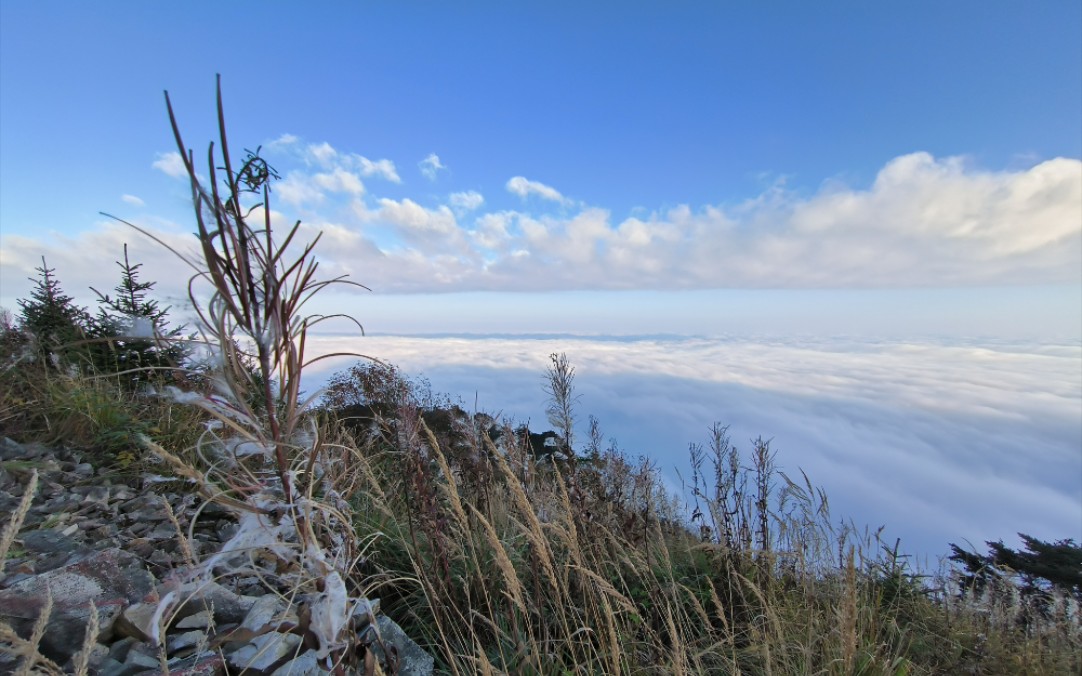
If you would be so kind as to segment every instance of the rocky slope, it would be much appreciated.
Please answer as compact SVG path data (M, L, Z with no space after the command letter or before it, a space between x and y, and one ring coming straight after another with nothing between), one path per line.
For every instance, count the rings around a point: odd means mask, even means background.
M238 574L221 573L212 580L191 580L184 573L193 562L217 551L237 530L237 522L229 511L202 501L179 484L152 477L121 482L99 471L76 453L38 445L24 445L5 438L0 441L0 521L6 529L16 516L28 485L37 481L32 501L0 571L0 623L14 631L0 632L0 672L13 672L36 660L35 669L48 673L80 671L111 676L133 676L137 674L212 675L230 674L296 676L327 672L305 631L305 600L238 561ZM357 632L360 646L345 673L430 674L434 661L389 618L380 613L377 598L356 607L349 630ZM169 594L173 604L159 604ZM93 641L84 645L89 628Z

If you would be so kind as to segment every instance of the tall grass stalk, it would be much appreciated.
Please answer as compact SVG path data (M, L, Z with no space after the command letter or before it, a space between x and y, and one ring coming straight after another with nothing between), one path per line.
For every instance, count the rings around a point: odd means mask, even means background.
M169 464L175 472L194 481L206 497L238 513L240 530L217 553L204 559L188 574L208 578L237 555L248 556L250 572L266 580L276 594L271 580L287 580L291 587L285 595L296 598L303 591L310 593L308 631L321 659L340 672L359 638L349 630L351 615L367 601L355 595L360 589L351 572L363 556L348 507L342 512L342 490L350 490L351 474L340 470L346 459L331 452L309 411L313 398L301 399L301 378L305 367L334 355L306 358L308 331L330 317L302 314L311 297L334 284L360 285L342 278L319 280L314 252L319 237L298 246L299 220L281 234L272 226L271 183L278 176L257 151L248 151L238 164L229 149L220 77L217 84L218 143L210 142L206 155L206 179L199 173L194 153L185 146L168 92L164 95L171 127L189 179L201 258L194 259L172 250L195 270L189 286L189 298L199 317L199 331L218 361L213 391L207 393L172 391L173 399L202 408L215 422L196 444L193 453L173 452L143 436L144 445ZM279 563L267 572L253 554L260 549ZM209 299L202 302L203 284L209 284Z

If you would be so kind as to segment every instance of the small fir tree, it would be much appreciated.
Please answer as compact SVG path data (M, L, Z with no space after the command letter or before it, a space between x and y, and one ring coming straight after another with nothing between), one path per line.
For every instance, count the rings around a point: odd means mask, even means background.
M131 264L125 243L123 262L115 261L121 269L121 281L114 289L116 296L112 297L90 288L98 295L99 311L94 323L93 332L97 340L94 352L96 365L100 370L125 374L124 381L134 386L160 373L162 369L179 365L188 354L181 340L183 326L166 331L166 319L170 307L162 308L157 301L147 298L156 283L139 281L139 270L143 264Z
M37 280L30 278L36 285L29 299L19 299L20 312L19 319L20 328L31 335L51 368L55 368L85 360L87 348L85 342L90 322L90 318L86 310L74 304L73 298L64 293L57 278L42 256L42 267L36 268L40 276Z

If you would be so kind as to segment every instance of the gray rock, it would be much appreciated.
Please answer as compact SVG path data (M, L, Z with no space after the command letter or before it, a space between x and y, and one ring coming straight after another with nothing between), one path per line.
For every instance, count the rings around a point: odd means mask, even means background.
M77 507L82 501L82 497L72 493L65 494L56 496L45 503L44 508L51 513L57 513Z
M11 514L20 503L20 499L9 492L5 490L0 490L0 512L7 514ZM7 473L3 470L3 466L0 464L0 483L6 483Z
M37 555L34 561L34 571L39 574L72 564L84 558L93 551L64 531L49 530L36 530L25 533L21 538L25 549L30 554Z
M110 488L107 486L91 486L84 496L83 501L85 503L94 503L102 505L106 505L110 496Z
M29 579L33 578L35 574L33 570L33 566L28 563L24 563L22 567L11 572L0 581L0 587L10 587Z
M110 652L109 647L96 642L90 649L86 663L88 673L99 673L103 664L109 657ZM74 657L63 666L63 670L67 673L75 673Z
M167 645L167 649L168 653L172 654L178 651L195 647L207 641L207 636L206 632L199 630L192 630L181 633L173 633L168 636Z
M225 664L223 658L219 655L194 655L186 658L168 661L168 676L216 676L225 672ZM160 670L153 673L157 675L166 676Z
M131 555L115 549L95 553L81 561L22 581L0 592L0 619L8 621L16 632L25 637L29 636L32 626L44 608L46 597L51 593L53 608L41 646L41 653L62 665L80 648L87 626L91 602L96 603L101 631L98 641L107 641L110 637L112 624L123 608L133 602L141 602L153 590L154 580Z
M166 521L159 524L148 534L145 536L154 540L173 540L178 537L178 534L175 526L170 522Z
M150 491L139 494L135 494L132 498L121 503L119 507L130 519L136 519L136 512L143 510L148 510L148 513L155 514L161 512L160 503L160 497L156 494ZM155 517L156 521L165 518L164 514Z
M129 651L124 663L126 666L140 670L157 670L160 666L160 662L158 653L156 649L146 644L137 644Z
M256 632L270 623L285 610L285 604L275 595L269 594L259 598L250 609L240 627Z
M294 634L286 634L275 632L268 632L257 637L228 657L231 666L240 669L245 668L264 671L270 668L276 663L290 655L297 653L301 643L301 638Z
M433 673L434 665L434 658L408 637L402 629L387 616L381 615L377 620L377 624L383 644L389 649L393 646L397 653L398 669L396 673L402 676L429 676ZM386 656L376 643L373 647L379 661L386 663Z
M73 539L54 530L36 530L22 534L21 538L24 548L29 552L44 554L51 554L62 552L66 554L80 550L90 551Z
M140 641L131 637L125 637L113 643L110 647L109 657L120 663L124 662L130 649Z
M182 619L205 610L212 609L215 621L220 624L229 624L240 623L245 617L256 601L255 597L240 596L215 582L203 582L195 581L183 585L178 591L178 597L184 600L182 605L175 611L177 618Z
M95 546L104 541L110 541L118 535L119 529L114 523L108 522L87 534L95 541Z
M8 461L13 460L28 459L34 457L31 446L21 444L7 437L3 437L0 441L0 460Z
M134 493L130 487L122 485L116 488L113 498L119 501L126 501L132 499Z
M315 650L309 650L282 665L273 672L270 676L322 676L328 672L319 665Z
M210 610L203 610L180 620L176 625L176 629L210 629L214 621L213 615Z
M160 634L164 632L164 627L159 628L157 633L153 626L158 609L158 602L135 603L124 610L114 623L114 629L117 634L127 637L131 637L144 642L154 642L152 638L155 633ZM162 618L157 618L160 623Z
M99 667L99 676L133 676L135 674L146 670L141 667L133 665L128 665L111 658L106 658Z
M130 666L124 666L123 662L118 662L112 658L105 658L100 665L97 666L98 669L97 676L130 676L135 673Z
M170 553L162 549L158 549L146 560L161 569L169 570L176 567L177 561L175 557Z

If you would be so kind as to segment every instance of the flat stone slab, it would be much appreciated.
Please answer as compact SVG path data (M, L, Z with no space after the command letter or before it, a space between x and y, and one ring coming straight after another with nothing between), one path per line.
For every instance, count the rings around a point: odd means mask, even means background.
M113 622L125 607L132 603L143 601L154 589L155 580L151 574L143 569L135 557L118 549L108 549L91 555L76 563L23 580L0 592L0 619L7 621L20 636L27 637L44 608L47 596L51 595L53 607L41 646L42 654L62 664L80 649L89 619L91 601L97 606L100 630L99 641L108 640Z

